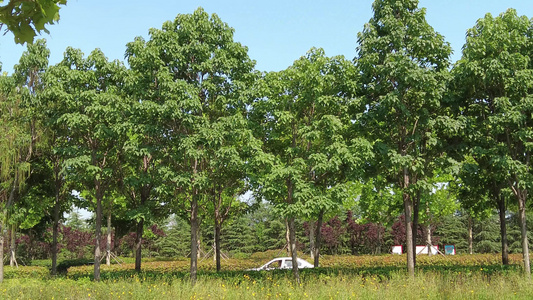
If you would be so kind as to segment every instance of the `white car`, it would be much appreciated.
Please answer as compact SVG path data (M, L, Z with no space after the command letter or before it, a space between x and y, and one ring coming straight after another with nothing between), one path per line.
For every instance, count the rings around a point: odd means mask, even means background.
M281 258L276 258L270 261L262 266L258 268L251 269L249 270L258 271L264 270L285 269L292 269L293 266L291 257L279 257ZM314 266L308 262L302 259L298 258L297 257L298 267L299 269L306 268L313 268Z

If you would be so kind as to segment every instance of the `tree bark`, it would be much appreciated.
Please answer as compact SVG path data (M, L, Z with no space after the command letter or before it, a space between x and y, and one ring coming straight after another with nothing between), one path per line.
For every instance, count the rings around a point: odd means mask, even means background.
M294 217L290 217L288 222L289 228L289 238L290 242L289 247L292 260L292 268L294 276L295 279L299 287L300 282L299 269L298 270L297 256L296 241L295 226L295 222Z
M221 226L217 218L215 218L215 251L216 267L216 271L219 272L220 272L221 268L221 263L220 240Z
M413 232L412 222L411 218L412 214L412 203L410 199L410 195L408 193L404 192L403 196L404 210L405 221L406 239L407 267L409 276L414 279L414 270L415 266L414 259Z
M469 254L473 255L473 221L471 216L469 214L468 219L468 234Z
M426 226L426 246L428 249L428 256L432 256L433 255L432 250L433 247L431 237L431 225L428 221L428 223Z
M197 189L193 193L191 203L191 215L190 219L191 229L191 255L190 270L190 274L191 284L195 286L197 279L198 243L198 231L199 227L198 220L198 199L199 195Z
M522 249L523 253L524 271L528 279L531 275L530 263L529 258L529 250L527 234L526 213L526 205L527 191L521 189L518 194L519 210L519 219L522 238Z
M504 195L498 195L498 203L500 223L501 242L502 260L502 264L504 265L508 265L509 263L509 258L508 256L509 252L507 235L506 226L506 209L505 200L503 196Z
M137 222L136 231L135 252L135 270L136 272L140 272L141 270L142 254L142 237L144 229L144 219L142 218Z
M94 254L95 258L94 265L94 281L100 281L100 265L101 255L100 242L101 236L102 216L103 212L102 211L102 205L103 193L102 188L99 182L95 183L96 197L96 209L95 232L95 247Z
M319 267L320 252L321 244L321 229L323 221L324 210L321 210L319 214L319 215L316 228L316 235L315 233L316 238L314 259L314 267Z
M59 219L60 211L60 197L59 193L61 192L59 190L56 186L56 194L54 206L53 219L53 226L52 231L53 229L52 251L52 267L51 271L52 275L57 275L57 264L58 246L57 248L58 242Z
M4 266L3 262L4 252L4 226L3 221L0 221L0 258L2 258L2 260L0 264L0 283L2 283L4 278ZM4 220L5 218L6 213L4 211Z
M417 192L415 199L412 199L413 204L412 219L412 229L413 257L413 265L416 266L416 258L417 254L416 252L417 238L418 232L419 214L420 192Z
M10 229L10 266L13 267L17 265L16 258L16 228L15 224L11 224Z
M111 262L111 249L112 233L111 220L112 222L111 215L111 208L108 212L107 219L107 231L106 250L106 265L109 266L110 266Z

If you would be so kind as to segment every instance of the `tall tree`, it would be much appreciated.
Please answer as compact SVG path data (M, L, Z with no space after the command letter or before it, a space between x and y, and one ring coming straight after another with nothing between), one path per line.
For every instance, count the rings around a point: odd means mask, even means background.
M419 200L417 192L421 187L427 187L425 179L432 176L432 162L438 154L435 150L438 140L436 128L441 102L446 85L451 48L441 35L435 32L425 19L425 9L418 8L418 0L376 0L373 4L374 15L358 36L358 56L355 61L361 75L362 95L359 111L354 117L355 123L366 135L367 139L374 141L376 157L374 165L385 176L389 182L397 185L402 192L407 240L407 268L410 276L414 276L413 218L417 219L417 211Z
M370 156L370 146L366 141L355 138L351 140L346 136L350 122L347 111L354 92L354 83L349 79L355 77L355 67L342 57L327 58L322 49L313 48L286 70L267 74L262 87L261 97L254 103L253 113L259 134L263 140L265 151L275 158L261 181L261 191L268 200L273 202L288 220L290 253L296 262L296 246L294 222L295 218L302 217L318 221L316 227L311 229L314 233L313 247L314 263L318 267L322 223L324 215L340 205L346 196L344 192L347 176L354 166L361 165L364 157ZM293 264L295 279L299 281L297 264Z
M68 135L68 147L62 151L67 155L63 165L63 170L67 170L71 180L79 182L82 188L93 193L88 199L94 199L95 215L95 245L94 280L99 281L100 274L101 244L100 246L104 196L107 192L116 169L117 153L121 146L121 133L123 129L123 114L125 110L124 103L118 92L125 70L123 64L117 61L109 62L100 50L94 50L86 59L80 50L67 48L63 61L48 69L45 84L48 101L57 103L55 108L60 114L56 120L56 126L61 126Z
M28 116L29 127L34 145L32 152L32 161L27 162L33 164L46 164L38 169L46 168L47 163L46 158L48 147L49 138L47 137L46 126L42 121L43 117L39 99L43 91L43 84L42 77L48 65L48 60L50 52L46 47L46 41L41 39L34 44L28 44L27 50L22 55L18 64L14 66L14 73L13 77L22 95L25 109L29 114ZM42 201L34 203L26 201L18 204L19 216L18 222L21 223L25 220L34 219L34 223L39 221L35 218L41 218L49 202L43 200L48 197L44 196ZM28 212L33 209L24 209L23 206L27 208L34 206L36 213L31 214L29 213L25 216L20 216L20 212L24 210ZM31 190L24 191L20 189L18 194L20 199L25 192L36 192L35 187L30 187ZM11 262L14 262L15 249L11 246ZM47 173L45 171L38 174L41 176ZM11 228L15 228L15 223L13 223ZM11 214L15 213L14 210Z
M221 164L217 156L237 155L243 151L253 152L255 147L246 145L243 141L251 140L251 135L247 129L246 106L249 101L249 88L255 77L253 70L255 62L249 59L246 48L233 40L233 30L216 15L210 15L200 8L192 14L178 15L173 22L164 22L162 29L150 29L150 38L147 42L140 38L129 44L126 54L131 67L146 85L146 93L140 100L147 103L153 112L161 118L162 134L164 148L161 154L164 166L160 168L163 177L173 188L172 194L177 201L172 205L179 209L186 208L189 212L189 217L191 228L191 282L195 284L197 276L197 249L199 224L198 215L199 206L215 183L213 179L213 175L242 180L245 172L236 178L228 172L233 172L231 164Z
M17 92L14 79L5 75L0 77L0 108L1 112L0 117L0 130L2 133L0 136L0 206L1 211L0 218L0 257L3 257L4 241L4 226L6 226L8 212L13 206L16 196L18 192L24 184L30 173L30 159L34 148L35 136L31 128L30 115L29 110L24 108L22 93ZM3 281L3 262L0 266L0 282Z
M532 21L525 16L518 16L515 10L510 9L495 18L489 14L477 21L475 26L467 31L467 39L463 49L463 56L454 68L463 96L461 100L465 115L469 116L469 125L475 129L468 137L476 142L472 147L472 157L478 161L480 167L489 168L493 183L506 182L518 203L518 212L522 237L522 249L525 273L530 276L530 267L526 220L526 203L533 181L531 170L531 158L533 131L533 103L532 99L533 87ZM494 198L502 197L498 191L501 187L495 186Z

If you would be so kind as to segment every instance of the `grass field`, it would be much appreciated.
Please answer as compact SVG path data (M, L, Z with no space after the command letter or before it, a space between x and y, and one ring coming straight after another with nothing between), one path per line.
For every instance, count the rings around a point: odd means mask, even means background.
M188 261L151 261L143 264L143 273L134 273L132 264L114 265L102 268L102 281L98 283L91 281L92 266L70 267L67 273L51 279L45 267L21 267L17 269L6 268L6 280L0 286L0 299L533 299L533 283L523 276L519 263L520 255L512 255L510 266L501 267L498 255L481 255L446 257L419 257L417 273L414 279L406 279L405 256L345 256L323 257L321 268L301 270L302 284L295 285L290 271L256 272L243 270L261 264L265 259L259 256L248 259L224 261L222 273L213 272L213 260L201 261L198 283L193 287L188 281Z

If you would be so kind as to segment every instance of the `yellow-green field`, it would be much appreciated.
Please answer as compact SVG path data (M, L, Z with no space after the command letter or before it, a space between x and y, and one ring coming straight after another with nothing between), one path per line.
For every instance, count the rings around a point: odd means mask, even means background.
M261 256L249 259L223 261L223 272L218 274L213 271L213 260L201 261L198 283L192 287L187 278L188 260L143 263L143 272L136 274L131 264L115 265L102 268L102 282L92 282L91 274L92 266L70 267L67 274L51 278L44 267L21 267L17 270L6 267L6 278L0 287L0 299L431 299L533 299L533 283L522 274L519 255L511 255L512 265L505 267L499 266L499 255L482 255L446 257L418 257L418 270L414 279L407 279L404 268L405 256L345 256L323 257L321 268L301 270L302 281L300 285L295 284L290 271L256 272L243 270L264 262Z

